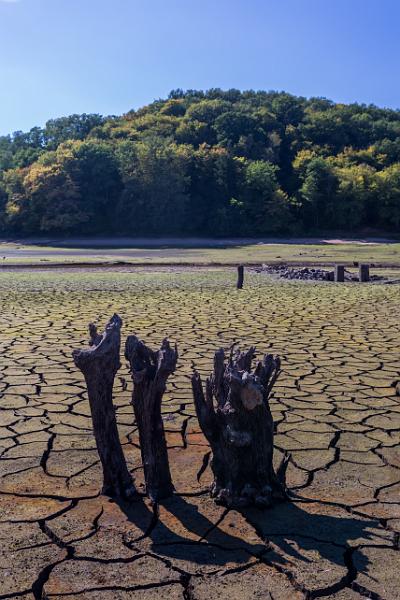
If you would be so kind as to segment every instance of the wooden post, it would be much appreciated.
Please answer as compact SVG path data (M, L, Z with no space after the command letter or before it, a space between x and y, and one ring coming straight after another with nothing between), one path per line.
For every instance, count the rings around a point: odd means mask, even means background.
M178 355L177 348L172 349L167 339L163 340L160 351L154 352L135 336L129 336L126 341L125 356L130 364L132 377L134 385L132 400L133 407L138 428L146 486L146 493L153 502L170 496L174 490L171 478L163 423L161 415L161 403L169 375L175 371Z
M366 282L370 281L369 266L369 264L360 264L359 267L359 282Z
M344 282L344 275L345 267L342 265L335 265L334 280L336 282Z
M213 374L207 379L204 393L200 376L196 371L192 377L192 387L196 411L200 426L210 444L213 455L211 466L214 476L214 481L211 492L217 503L230 507L241 507L254 504L263 508L286 498L285 474L289 458L285 456L277 472L273 469L273 421L268 402L269 395L280 372L280 358L267 355L257 365L255 371L251 373L251 363L256 351L252 347L247 353L237 352L226 363L223 349L215 353Z
M241 289L243 288L244 278L244 267L243 265L239 265L237 268L238 274L237 285L237 289Z
M112 400L112 394L115 375L120 367L120 330L122 322L119 316L115 314L108 323L103 334L99 335L94 324L89 325L90 339L90 349L73 351L73 357L75 364L83 373L86 382L96 444L103 470L103 493L112 496L119 496L127 498L133 497L136 493L131 475L128 470L119 437L114 407Z

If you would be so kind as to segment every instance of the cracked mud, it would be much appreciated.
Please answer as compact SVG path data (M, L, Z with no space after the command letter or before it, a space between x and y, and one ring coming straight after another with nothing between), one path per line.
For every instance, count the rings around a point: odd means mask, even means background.
M331 600L400 599L400 427L399 286L272 282L257 274L248 274L244 290L235 290L235 272L153 272L132 273L1 273L0 278L1 325L0 398L0 598L97 600L158 599L308 599L324 597ZM170 378L163 408L170 463L176 496L153 508L145 497L129 504L98 495L102 479L83 378L72 362L71 351L85 344L88 321L96 320L101 327L115 310L123 317L123 337L133 333L156 348L165 335L178 344L180 356L176 373ZM239 512L214 505L207 492L211 479L209 448L196 422L189 378L194 364L204 378L211 369L214 350L236 343L281 355L283 372L274 389L270 405L276 425L275 456L277 464L285 451L292 453L287 478L293 501L266 511L250 509ZM130 401L132 383L124 359L114 388L118 426L126 458L139 490L144 490L137 431Z

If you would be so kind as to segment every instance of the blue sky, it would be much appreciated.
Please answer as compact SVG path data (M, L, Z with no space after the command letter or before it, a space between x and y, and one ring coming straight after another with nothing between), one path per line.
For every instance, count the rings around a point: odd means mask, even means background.
M204 89L212 87L250 89L285 90L298 95L327 97L342 102L357 101L400 109L400 34L400 0L49 0L0 0L0 135L44 124L47 119L73 113L96 112L103 114L120 114L167 95L170 90L178 87Z

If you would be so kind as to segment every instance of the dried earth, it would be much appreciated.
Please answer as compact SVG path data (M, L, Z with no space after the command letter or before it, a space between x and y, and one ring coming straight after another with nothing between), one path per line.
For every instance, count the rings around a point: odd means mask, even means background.
M208 600L265 599L394 600L400 597L400 405L399 314L400 286L336 284L271 281L259 274L247 274L244 290L235 290L235 271L227 272L71 273L0 273L1 337L0 386L0 598L97 600L160 599ZM163 408L171 468L177 495L153 508L145 498L129 505L100 495L101 475L82 375L74 368L71 351L86 344L87 323L94 319L101 327L115 310L124 318L123 337L134 333L156 348L165 334L178 344L180 356L176 373L171 379ZM209 448L196 423L189 379L194 364L204 376L210 372L214 350L235 343L282 355L283 370L270 403L276 425L276 462L287 449L293 456L287 473L293 501L266 511L251 508L241 513L216 506L206 492L211 479ZM116 379L115 400L119 429L127 461L140 490L144 488L137 432L130 403L131 380L124 360Z

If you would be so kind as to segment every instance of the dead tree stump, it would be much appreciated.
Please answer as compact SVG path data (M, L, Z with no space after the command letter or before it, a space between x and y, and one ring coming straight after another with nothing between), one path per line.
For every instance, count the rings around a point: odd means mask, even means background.
M115 375L120 367L120 330L122 322L119 316L115 314L108 323L103 334L99 335L94 324L89 325L90 338L90 348L86 350L74 350L73 357L75 364L84 375L87 387L95 439L103 470L103 493L112 496L118 496L128 498L134 496L136 492L131 475L128 470L119 437L114 407L112 400L112 394Z
M273 421L269 406L268 399L273 386L280 373L280 358L267 355L257 365L255 371L251 373L251 364L256 351L252 347L247 353L233 353L227 363L222 349L215 353L213 374L206 380L205 395L199 373L195 372L192 377L192 386L195 406L200 426L210 444L213 456L211 465L214 476L214 481L211 492L217 503L232 507L242 507L254 504L263 508L286 498L285 475L289 457L285 456L276 474L273 465Z
M241 289L243 288L244 278L244 267L243 265L239 265L237 268L238 273L237 284L237 289Z
M344 265L335 265L334 277L334 281L337 282L344 282L345 278L345 269Z
M174 490L171 478L163 423L161 415L161 404L168 377L175 371L178 355L177 348L172 349L167 339L163 340L160 351L154 352L135 336L129 336L126 341L125 356L129 362L134 386L132 398L132 402L138 429L146 486L146 493L153 502L170 496Z
M359 267L359 282L369 282L370 280L369 264L360 264Z

